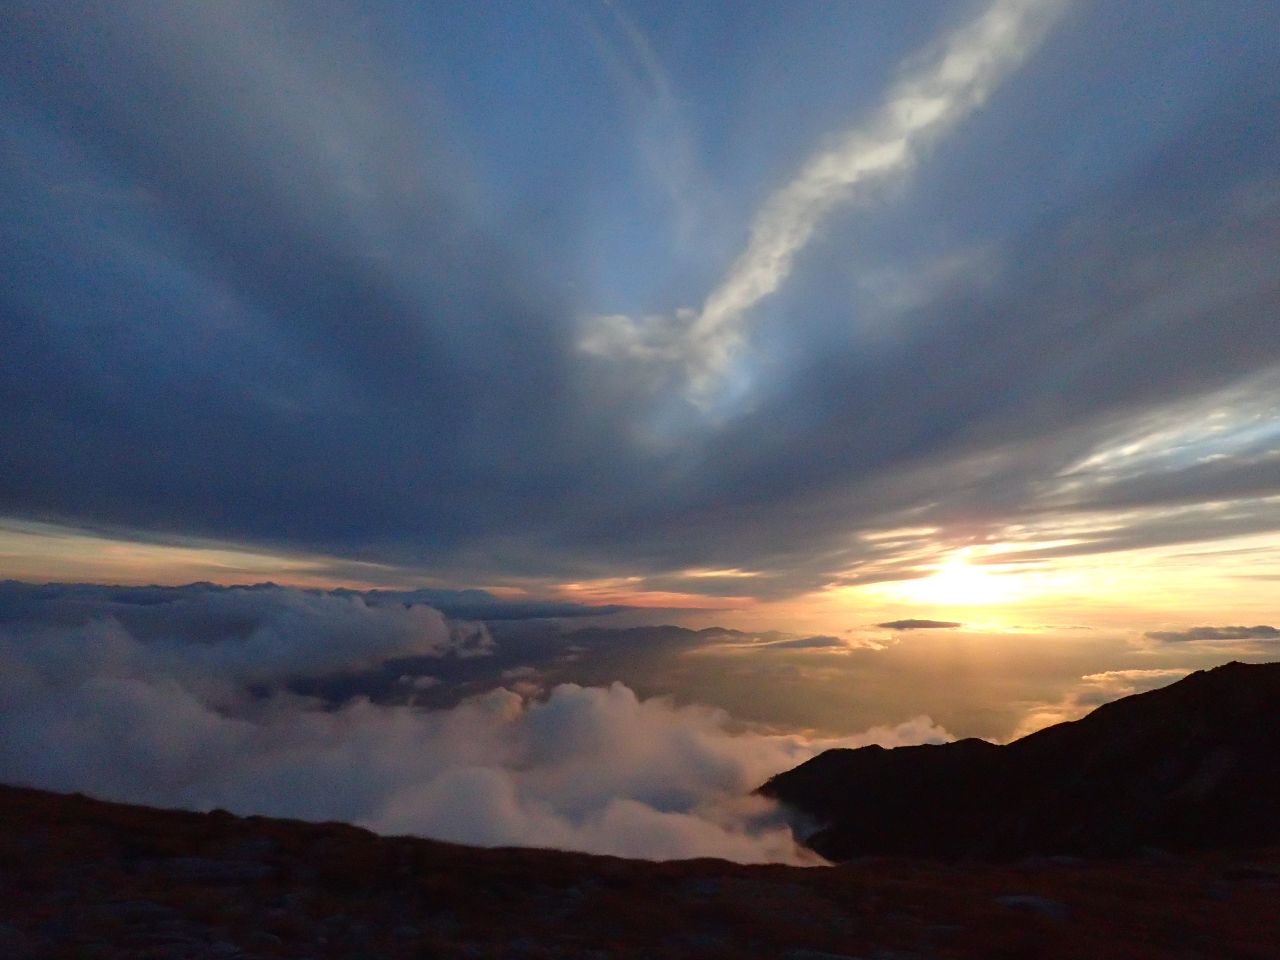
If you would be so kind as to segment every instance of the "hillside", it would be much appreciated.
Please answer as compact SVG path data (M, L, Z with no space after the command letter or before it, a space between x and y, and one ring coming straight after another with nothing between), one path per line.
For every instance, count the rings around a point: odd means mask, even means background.
M1212 670L1197 672L1170 686L1103 705L1080 720L1059 724L1000 747L980 740L885 750L878 747L829 751L772 779L760 789L823 824L806 840L813 849L835 861L871 854L995 858L1058 854L1127 855L1149 847L1181 849L1267 846L1280 841L1280 663L1250 665L1231 663Z
M1139 957L1148 958L1280 958L1280 850L1256 851L1244 859L1216 853L1119 861L1038 860L1012 864L954 864L888 858L831 868L747 867L711 860L658 863L537 850L467 848L419 839L382 837L348 826L157 810L0 786L0 955L7 960L253 960L260 957L425 960L432 958L779 958L783 960L887 960Z

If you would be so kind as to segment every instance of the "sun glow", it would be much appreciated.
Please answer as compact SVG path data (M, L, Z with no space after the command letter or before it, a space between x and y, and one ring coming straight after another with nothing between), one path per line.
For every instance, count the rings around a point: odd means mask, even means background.
M1005 603L1023 596L1026 592L1025 578L1014 572L994 572L992 568L970 563L962 552L948 556L929 576L886 584L883 588L899 599L920 603L940 605L977 605Z

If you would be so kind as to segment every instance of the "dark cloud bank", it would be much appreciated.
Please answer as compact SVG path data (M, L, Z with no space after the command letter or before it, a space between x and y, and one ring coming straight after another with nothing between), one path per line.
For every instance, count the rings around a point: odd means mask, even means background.
M382 831L415 833L468 843L552 846L651 858L718 856L744 861L805 862L777 808L748 793L766 778L829 746L940 741L948 735L924 717L850 738L821 741L745 730L721 710L640 697L621 683L595 687L562 682L545 691L527 683L535 668L505 670L506 680L437 710L414 704L415 696L449 686L450 666L502 660L484 624L452 620L427 605L372 595L275 587L114 588L78 585L33 586L8 582L0 589L0 781L91 793L124 801L358 822ZM385 697L349 692L339 697L304 692L318 677L358 685L372 673L395 677Z
M880 623L875 625L881 628L899 631L906 631L924 629L945 629L958 628L964 625L960 622L910 618Z
M1046 556L1150 546L1277 529L1275 452L1266 437L1241 440L1217 459L1176 458L1151 469L1105 468L1064 486L1060 474L1123 431L1163 424L1174 404L1237 389L1236 404L1273 396L1280 346L1275 280L1280 154L1273 7L1235 18L1207 8L1174 22L1158 4L1122 16L1101 4L1068 19L983 114L922 165L911 195L933 211L924 231L985 249L993 282L941 284L887 315L847 301L849 241L902 229L891 209L841 221L796 265L799 282L767 303L752 335L779 349L740 407L708 419L656 372L585 357L575 348L580 317L599 309L574 265L589 259L572 204L596 157L549 164L536 195L512 195L478 179L484 167L450 128L447 83L429 103L401 55L338 16L310 17L306 6L133 1L73 7L11 3L0 21L4 180L1 190L0 513L144 535L194 536L446 570L460 582L487 582L494 573L558 578L732 566L772 573L746 585L763 596L905 572L898 544L849 537L906 515L963 543L1008 523L1151 509L1098 522ZM1159 93L1168 115L1122 97L1149 74L1146 57L1192 44L1198 55ZM1093 136L1083 102L1109 103L1128 131L1112 167L1075 149L1116 134ZM1017 197L1035 217L1008 212ZM1193 510L1226 500L1231 510Z
M1256 625L1254 626L1226 626L1220 627L1204 626L1191 628L1183 631L1152 631L1145 634L1146 638L1169 643L1212 641L1270 640L1280 640L1280 629L1269 625Z

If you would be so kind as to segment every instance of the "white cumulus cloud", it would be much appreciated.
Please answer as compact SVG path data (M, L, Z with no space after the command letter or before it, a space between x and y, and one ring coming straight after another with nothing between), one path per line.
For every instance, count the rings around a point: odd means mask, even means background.
M558 685L543 696L498 688L441 711L354 697L338 707L290 692L283 680L299 671L355 669L411 652L450 655L473 641L426 607L369 607L355 597L304 595L277 587L242 595L191 588L191 596L154 605L162 610L127 628L118 618L84 615L113 605L102 597L78 605L60 597L52 610L37 605L24 619L11 619L0 635L0 779L49 789L78 790L120 801L360 823L379 831L416 834L472 844L545 846L656 859L715 856L746 862L814 862L798 845L779 807L751 792L769 777L833 746L892 745L951 739L926 717L832 741L740 729L723 710L639 697L626 686ZM239 620L218 604L244 603L254 617Z

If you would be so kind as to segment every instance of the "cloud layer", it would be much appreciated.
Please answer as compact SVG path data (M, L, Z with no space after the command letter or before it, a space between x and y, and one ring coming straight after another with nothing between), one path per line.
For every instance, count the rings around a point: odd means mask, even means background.
M809 862L777 808L749 793L764 780L830 746L938 742L950 736L925 717L849 738L822 741L743 730L724 711L638 696L623 684L593 687L561 683L540 699L499 687L449 709L429 710L354 696L337 705L290 691L290 678L359 670L404 656L444 659L484 652L491 642L472 625L453 623L424 605L371 607L363 598L276 588L155 590L148 605L141 590L114 602L104 588L20 590L10 584L0 637L0 779L54 789L81 790L117 800L362 823L387 832L407 832L467 843L549 846L658 859L715 855L745 862Z

